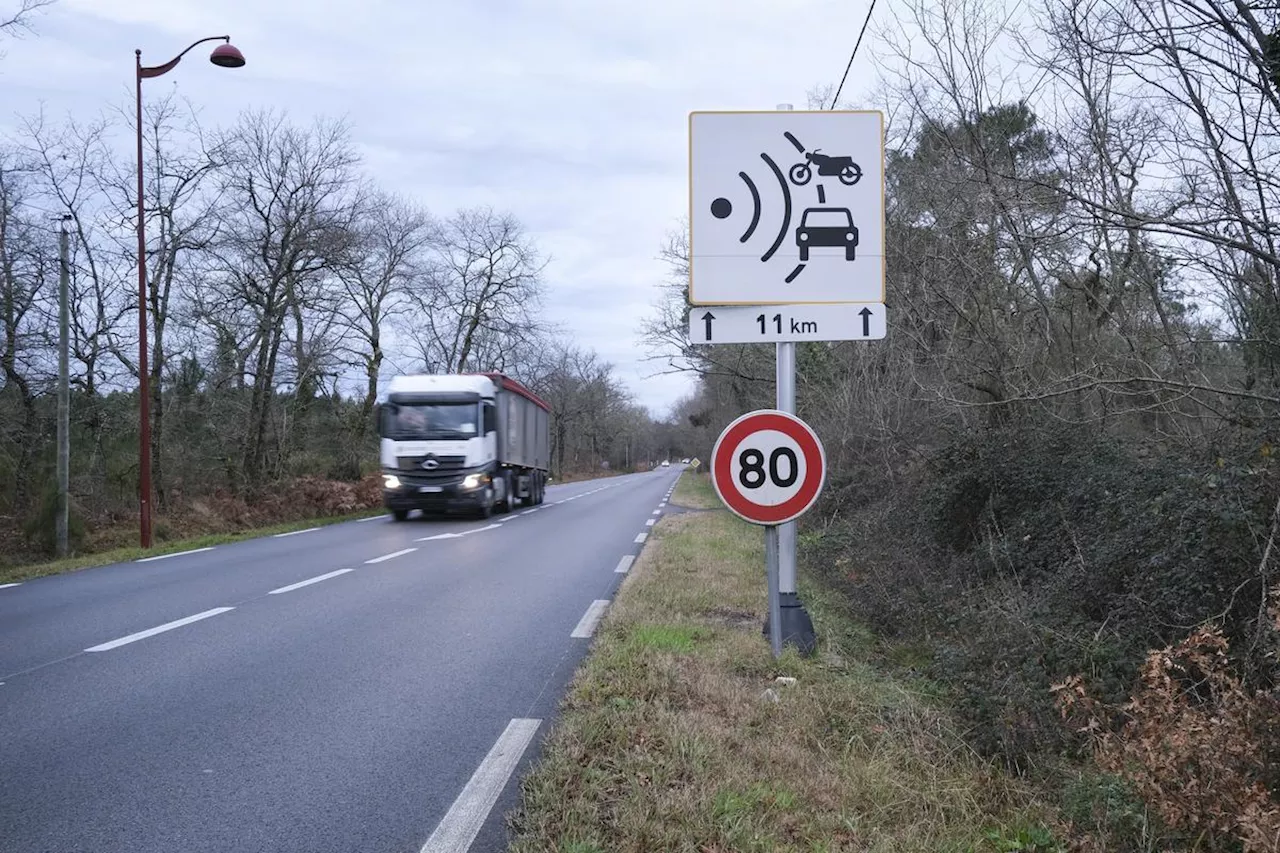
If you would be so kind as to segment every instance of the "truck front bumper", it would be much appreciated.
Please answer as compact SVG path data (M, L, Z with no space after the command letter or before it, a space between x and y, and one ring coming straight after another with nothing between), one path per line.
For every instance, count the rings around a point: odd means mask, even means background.
M485 478L473 485L465 478L458 478L450 482L430 481L398 475L384 475L383 503L389 510L409 510L416 509L427 510L476 509L482 507L487 498L491 483Z

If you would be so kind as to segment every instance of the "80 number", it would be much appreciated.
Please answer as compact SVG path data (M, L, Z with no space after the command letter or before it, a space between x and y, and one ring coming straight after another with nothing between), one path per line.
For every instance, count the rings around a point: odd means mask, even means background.
M786 488L792 486L797 480L799 473L798 459L794 451L788 447L778 447L771 452L768 461L768 470L766 475L764 452L755 448L746 448L740 454L738 460L740 467L738 481L743 488L752 490L760 488L766 483L766 479L771 480L777 487ZM788 462L787 477L783 477L780 471L780 461L785 458Z

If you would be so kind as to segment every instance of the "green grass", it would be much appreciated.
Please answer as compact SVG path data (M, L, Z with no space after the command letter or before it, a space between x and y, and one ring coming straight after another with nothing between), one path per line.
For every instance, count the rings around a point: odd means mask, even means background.
M671 500L674 505L691 509L706 509L721 508L723 504L715 493L710 477L704 465L696 471L685 470L679 479Z
M760 630L766 606L761 531L722 511L671 516L660 522L602 624L589 656L575 678L538 763L523 783L521 806L511 817L513 853L560 851L625 853L727 851L932 851L1055 850L1053 846L1008 847L1008 839L1029 836L1022 828L1043 826L1043 816L1026 792L965 749L935 698L876 670L866 661L874 638L842 617L835 594L811 589L805 598L821 634L819 655L803 659L791 651L774 661ZM679 492L691 505L713 502L708 478L684 475ZM774 681L781 674L797 679L790 687Z
M119 548L35 564L0 567L0 583L20 581L42 576L57 574L187 550L209 547L313 527L324 526L380 514L386 511L379 508L344 515L294 521L258 528L226 533L209 534L155 544L149 550L138 547Z

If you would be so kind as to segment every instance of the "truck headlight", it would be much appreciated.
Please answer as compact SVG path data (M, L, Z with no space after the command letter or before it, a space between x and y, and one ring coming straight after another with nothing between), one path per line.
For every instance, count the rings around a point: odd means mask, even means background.
M401 485L400 479L394 475L384 475L384 488L388 490L393 490L398 489Z
M461 485L463 489L472 489L477 488L486 482L486 476L482 474L472 474L465 477Z

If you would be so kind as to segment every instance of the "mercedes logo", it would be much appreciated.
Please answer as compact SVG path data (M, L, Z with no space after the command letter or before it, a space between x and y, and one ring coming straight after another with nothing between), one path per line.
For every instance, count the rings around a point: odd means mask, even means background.
M422 462L421 467L426 470L434 470L439 467L439 463L434 456L429 456Z

